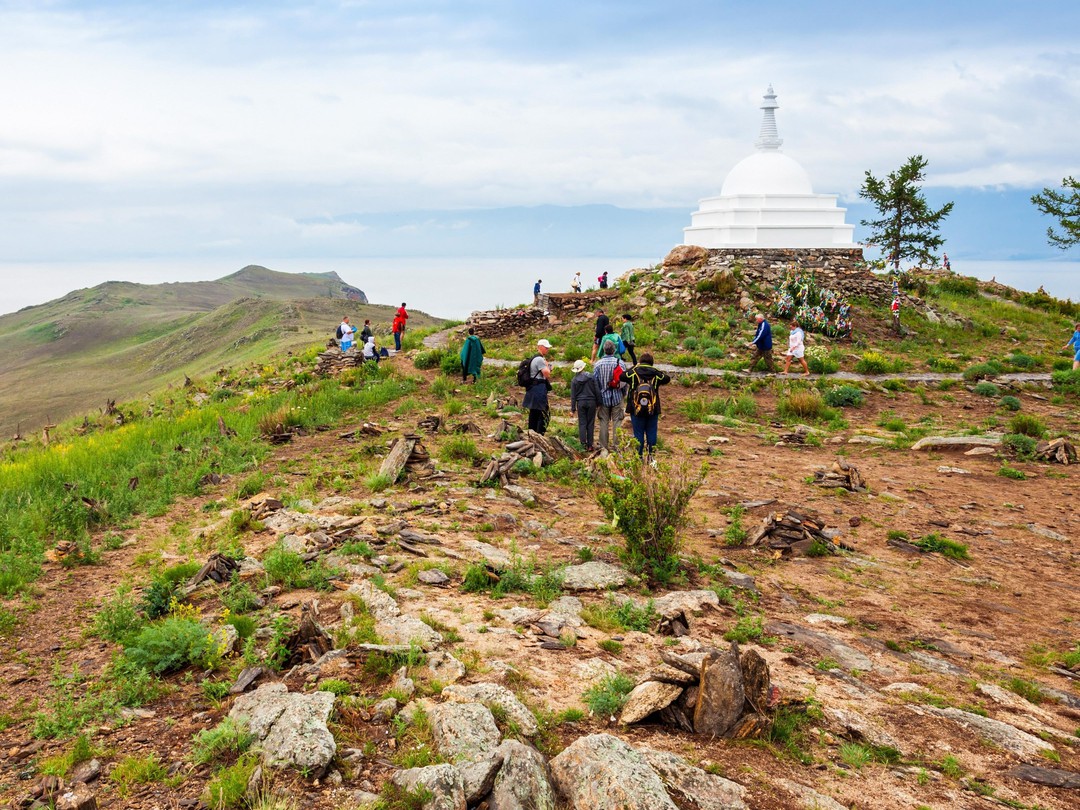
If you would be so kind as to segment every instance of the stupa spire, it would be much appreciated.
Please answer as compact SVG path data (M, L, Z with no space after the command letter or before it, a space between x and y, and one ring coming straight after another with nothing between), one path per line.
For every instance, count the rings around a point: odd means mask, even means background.
M779 106L776 101L777 97L770 83L766 93L763 97L763 102L760 108L763 112L763 117L758 137L754 146L760 151L778 151L784 140L779 138L775 116L775 111Z

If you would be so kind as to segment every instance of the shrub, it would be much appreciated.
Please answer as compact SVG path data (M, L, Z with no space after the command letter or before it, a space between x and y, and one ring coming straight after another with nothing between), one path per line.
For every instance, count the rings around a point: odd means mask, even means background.
M653 468L632 450L617 454L617 464L621 474L611 467L600 467L601 485L597 490L597 498L606 515L624 536L625 546L622 557L634 572L646 574L663 585L673 578L678 566L677 554L681 544L679 533L689 522L688 507L691 499L703 481L705 472L704 467L694 476L684 461L676 467L663 459Z
M427 370L439 367L443 359L448 353L442 349L432 349L417 353L413 361L416 368L422 370Z
M98 637L121 644L144 625L144 620L139 612L137 603L128 590L123 589L112 600L106 600L94 618L91 633Z
M625 674L617 673L606 677L601 681L588 689L583 696L584 702L595 715L605 718L613 716L619 712L626 701L627 697L634 687L634 681Z
M1011 411L1019 411L1021 408L1021 401L1015 396L1008 395L1001 398L999 402L999 406Z
M460 356L457 352L451 352L443 356L439 363L439 367L442 374L453 376L461 375L462 367Z
M262 560L267 580L273 584L279 584L286 588L311 588L324 591L329 588L329 582L336 572L325 565L321 558L310 565L306 564L301 555L279 544L267 551Z
M1027 476L1023 471L1014 468L1006 464L1003 464L996 473L996 475L1016 480L1026 480Z
M926 552L937 552L946 557L958 560L966 560L970 558L968 548L965 544L943 537L935 531L912 543Z
M727 546L740 546L746 539L747 533L742 523L742 518L745 511L741 505L736 504L728 510L729 519L729 523L724 532L724 541Z
M891 360L879 352L869 351L862 355L855 365L855 371L864 374L884 374L902 372L906 364L901 360Z
M1046 427L1042 421L1033 415L1027 414L1017 414L1009 419L1009 433L1025 435L1037 439L1041 439L1047 432Z
M644 607L639 607L629 599L617 604L611 596L605 602L586 606L581 613L583 620L590 626L606 632L618 630L649 632L654 628L659 617L654 608L652 600L648 600Z
M1040 365L1040 361L1036 358L1019 352L1014 352L1005 359L1007 363L1016 368L1024 370L1029 370L1035 368Z
M987 397L996 397L1000 395L1000 390L997 385L986 381L983 381L976 384L973 389L974 393L980 396Z
M243 614L262 606L263 602L247 582L240 579L238 575L234 574L229 586L222 591L219 598L223 606L233 614Z
M970 366L964 370L962 375L964 379L970 382L1000 375L1003 371L1003 367L1001 363L995 360L992 360L981 363L977 363Z
M809 389L794 390L778 402L778 411L781 416L792 418L810 419L822 417L825 405L820 395L815 390Z
M852 406L857 407L863 404L865 396L863 390L855 386L845 384L830 389L824 393L824 400L827 405L834 407L847 407Z
M480 458L480 454L473 439L465 435L456 435L445 441L439 451L439 456L443 461L460 460L475 462Z
M234 754L238 755L244 753L256 741L256 735L250 732L245 722L226 717L216 727L198 732L193 739L193 758L196 764L204 764Z
M698 293L715 295L721 298L728 298L733 296L737 293L739 286L737 279L730 271L719 271L709 278L698 281L695 288Z
M117 791L120 796L126 796L131 785L162 781L168 776L168 770L164 763L159 760L156 754L152 753L147 756L129 756L117 763L109 775L109 779L117 784Z
M838 360L833 354L823 347L819 346L808 346L805 351L805 355L810 371L817 374L831 374L836 372L840 369L840 364Z
M162 617L168 613L176 591L180 583L190 578L200 569L201 565L195 562L188 562L169 567L159 573L144 591L141 606L147 618L152 620Z
M702 365L700 357L696 354L684 353L680 353L671 358L671 362L674 366L682 368L688 368Z
M1062 393L1076 395L1080 396L1080 370L1065 369L1052 372L1051 378L1053 389Z
M935 285L938 292L963 297L977 297L979 293L978 280L972 277L954 276L943 278L943 279Z
M954 373L960 371L960 366L955 360L947 358L931 357L927 362L927 366L932 370L941 373Z
M259 761L252 754L243 754L236 763L218 770L208 783L203 795L204 803L216 810L241 806L244 802L249 782Z
M137 666L158 675L183 668L192 664L202 664L216 652L216 642L206 627L193 619L170 617L145 627L131 640L126 652L128 659Z
M724 639L730 642L745 643L752 641L758 641L763 644L773 643L775 639L764 634L763 617L760 613L753 616L747 615L740 617L733 628L724 634Z
M1026 434L1016 434L1006 434L1002 440L1003 446L1021 459L1029 459L1033 457L1037 446L1037 441Z

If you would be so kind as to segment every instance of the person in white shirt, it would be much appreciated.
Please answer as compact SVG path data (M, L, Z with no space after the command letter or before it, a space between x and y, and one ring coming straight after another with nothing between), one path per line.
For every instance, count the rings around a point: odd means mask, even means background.
M805 359L805 335L804 331L800 326L797 320L791 321L791 329L788 340L789 346L785 358L784 374L788 374L792 359L795 358L800 362L804 370L804 376L809 376L809 370L808 365Z
M349 322L349 317L345 316L339 328L341 334L340 341L340 348L343 353L348 351L352 347L355 330Z
M379 360L379 354L375 345L375 339L373 335L369 335L366 340L362 349L364 361L374 360L377 364Z

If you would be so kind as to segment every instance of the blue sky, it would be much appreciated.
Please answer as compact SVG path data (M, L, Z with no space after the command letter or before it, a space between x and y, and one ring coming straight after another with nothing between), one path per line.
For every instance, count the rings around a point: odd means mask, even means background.
M438 234L424 226L440 211L439 228L470 227L470 210L523 206L603 205L690 213L699 198L717 193L727 170L750 151L758 127L760 95L771 82L779 95L778 120L785 150L809 170L816 190L854 199L866 169L884 175L916 152L928 157L932 196L964 200L967 226L953 249L974 257L1060 255L1045 246L1045 225L1025 202L1032 192L1080 171L1076 134L1080 131L1080 4L1072 2L551 2L87 2L0 0L0 217L0 261L220 257L238 266L256 258L358 255L414 250L425 239L438 251ZM428 211L386 233L363 215ZM476 228L476 239L454 249L481 251L492 235ZM979 221L1007 223L989 234L980 254ZM659 254L682 239L677 228ZM619 233L605 231L601 239L617 245Z

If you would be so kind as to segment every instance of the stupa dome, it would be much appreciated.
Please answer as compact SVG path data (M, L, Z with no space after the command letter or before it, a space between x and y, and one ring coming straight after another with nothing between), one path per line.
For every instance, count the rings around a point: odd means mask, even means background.
M809 174L798 162L780 151L783 142L778 133L775 114L777 108L776 95L770 85L761 105L763 116L754 152L736 164L726 177L719 196L702 199L698 210L691 215L691 226L684 229L684 244L711 248L854 248L853 237L854 226L845 223L845 209L837 207L837 195L814 194Z
M768 152L762 151L750 155L736 164L727 176L722 187L721 196L754 195L783 195L790 194L801 195L813 193L810 177L806 171L797 161L783 153L775 151Z

